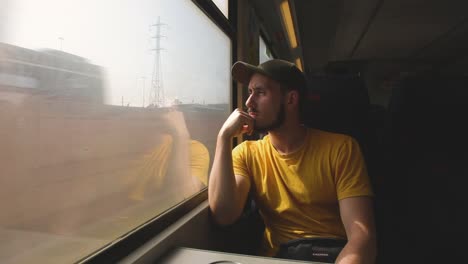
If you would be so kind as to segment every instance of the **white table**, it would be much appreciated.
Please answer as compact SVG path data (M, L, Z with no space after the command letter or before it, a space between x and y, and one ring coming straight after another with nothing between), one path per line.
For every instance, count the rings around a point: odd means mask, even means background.
M273 263L284 264L313 263L319 263L321 262L316 262L292 260L286 260L273 258L254 256L237 254L205 250L181 247L173 250L159 261L156 263L169 264L241 264L262 264Z

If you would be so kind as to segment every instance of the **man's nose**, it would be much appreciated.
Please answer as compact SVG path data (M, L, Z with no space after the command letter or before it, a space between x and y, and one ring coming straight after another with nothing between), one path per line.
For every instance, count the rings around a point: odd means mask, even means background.
M245 103L245 105L249 108L253 108L254 105L253 94L254 93L250 94Z

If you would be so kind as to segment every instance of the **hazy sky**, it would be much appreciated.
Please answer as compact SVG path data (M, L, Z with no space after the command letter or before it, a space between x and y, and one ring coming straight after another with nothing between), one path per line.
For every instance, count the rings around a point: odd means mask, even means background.
M13 0L0 0L0 9L4 9L0 15L0 41L10 44L34 50L45 48L56 49L83 57L104 68L106 76L106 103L119 105L123 95L125 104L129 103L133 106L141 106L143 97L143 84L145 84L145 99L147 104L155 53L149 50L155 47L155 40L151 38L155 33L155 28L149 25L156 23L159 15L162 23L166 24L162 29L162 35L167 36L161 40L161 47L165 49L161 54L163 84L167 100L178 99L185 103L229 103L231 51L229 38L220 30L189 0Z

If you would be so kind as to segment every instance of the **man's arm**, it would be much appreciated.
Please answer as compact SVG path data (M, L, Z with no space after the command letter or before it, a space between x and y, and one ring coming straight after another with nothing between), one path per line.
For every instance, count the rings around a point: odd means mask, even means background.
M373 211L373 202L371 197L351 197L349 198L345 198L339 201L340 214L347 234L348 242L336 260L336 264L375 263L377 251L376 240L376 235Z
M250 188L250 181L245 177L234 174L232 158L232 149L231 142L233 137L249 131L243 131L243 126L246 125L252 129L253 127L253 120L247 113L243 112L238 109L233 112L224 124L218 135L215 155L209 180L208 195L210 208L215 220L218 224L225 225L231 224L235 222L241 214Z

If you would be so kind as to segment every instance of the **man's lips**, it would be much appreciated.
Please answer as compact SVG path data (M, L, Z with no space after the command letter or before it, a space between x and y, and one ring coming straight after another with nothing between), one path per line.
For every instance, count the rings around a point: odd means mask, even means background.
M248 112L248 114L252 117L256 117L258 114L258 112Z

